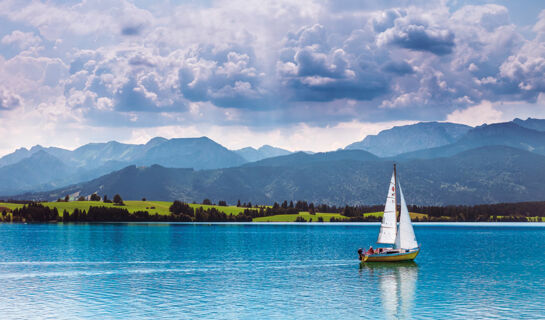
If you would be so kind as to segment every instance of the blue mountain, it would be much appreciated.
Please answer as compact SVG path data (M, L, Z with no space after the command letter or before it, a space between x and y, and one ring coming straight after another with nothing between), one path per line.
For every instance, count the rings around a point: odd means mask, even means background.
M526 120L522 120L518 118L517 118L512 121L512 122L522 127L524 127L530 129L540 131L545 131L545 119L543 119L527 118Z
M287 150L270 146L268 145L264 145L257 149L250 147L239 149L233 151L242 157L248 162L252 162L257 161L268 158L286 155L290 154L291 152Z
M545 155L545 132L534 130L519 126L513 122L507 122L480 126L470 130L455 142L451 144L439 147L420 150L398 155L396 159L407 158L419 158L423 159L428 158L448 157L464 151L486 146L507 146Z
M438 122L422 122L417 124L402 126L397 126L387 130L382 131L376 135L370 135L361 141L350 144L344 149L356 149L365 150L381 157L388 157L421 149L437 147L453 143L472 128L468 126L459 124Z
M76 193L87 195L97 192L101 195L112 195L118 193L125 199L138 199L143 198L170 201L177 199L185 201L201 201L207 197L214 201L225 200L231 204L241 201L263 204L271 204L276 201L302 199L316 203L325 203L339 205L352 204L382 204L385 199L392 168L393 161L389 159L352 157L345 151L337 151L313 158L297 154L280 157L281 161L266 160L270 165L247 165L231 168L208 170L199 170L168 168L156 165L145 167L130 166L91 181L47 192L19 195L20 199L54 199ZM398 174L409 203L422 205L472 204L545 200L545 156L515 148L503 146L487 146L462 152L448 158L420 159L409 159L398 161ZM284 161L287 159L298 159L303 161Z

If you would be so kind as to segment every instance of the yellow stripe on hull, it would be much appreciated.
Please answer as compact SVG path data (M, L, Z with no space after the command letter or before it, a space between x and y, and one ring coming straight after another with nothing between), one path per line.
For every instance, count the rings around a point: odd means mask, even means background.
M407 253L395 254L388 255L384 254L378 255L369 255L365 261L366 262L394 262L403 261L414 260L418 254L419 250Z

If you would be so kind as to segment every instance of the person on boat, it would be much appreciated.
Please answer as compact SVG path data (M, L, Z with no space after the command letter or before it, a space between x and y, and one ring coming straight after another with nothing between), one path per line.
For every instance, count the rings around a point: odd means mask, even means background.
M364 259L363 251L361 247L359 250L358 248L359 260L361 261L365 260Z
M375 253L373 248L371 245L369 249L367 252L367 254L374 254Z

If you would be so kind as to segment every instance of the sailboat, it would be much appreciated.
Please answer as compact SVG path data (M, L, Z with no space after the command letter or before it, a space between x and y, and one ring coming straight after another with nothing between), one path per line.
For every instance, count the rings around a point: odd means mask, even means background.
M415 236L409 213L400 184L397 182L396 171L396 166L394 163L394 171L390 183L385 206L384 213L378 238L377 243L389 245L393 245L393 247L389 247L373 249L371 248L364 253L361 249L358 251L361 262L393 262L414 260L419 253L420 249ZM399 193L401 200L401 209L399 217L399 229L397 226L397 200L396 183L399 187Z

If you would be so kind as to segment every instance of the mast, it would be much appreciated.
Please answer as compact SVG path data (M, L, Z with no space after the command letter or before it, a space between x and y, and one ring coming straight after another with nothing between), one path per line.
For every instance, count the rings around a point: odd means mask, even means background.
M397 190L395 190L394 195L394 207L395 219L397 225ZM397 180L396 167L396 163L393 164L394 170L393 169L394 181L394 185L397 189Z

